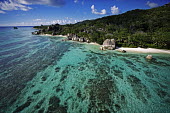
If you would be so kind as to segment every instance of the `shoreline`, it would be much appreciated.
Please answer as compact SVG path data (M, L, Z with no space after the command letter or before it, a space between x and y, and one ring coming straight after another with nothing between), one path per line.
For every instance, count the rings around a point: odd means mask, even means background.
M170 54L170 50L161 49L151 48L139 48L141 47L135 48L121 47L119 47L115 49L116 51L125 50L127 52L143 53L163 53ZM85 42L73 41L76 42L84 44L88 44L101 46L103 46L95 42L91 42L89 43ZM53 36L67 38L67 36L65 35L56 35L44 34L40 34L43 36Z
M39 34L42 36L53 36L56 37L54 36L59 37L67 38L67 36L65 35L56 35L44 34ZM84 42L74 41L72 42L76 42L84 44L88 44L97 45L101 45L95 42L89 42L91 43ZM68 39L68 41L69 41L69 40Z
M88 44L92 45L101 46L101 45L95 42L89 42L91 43L83 42L76 41L70 40L66 40L70 42L75 42L81 44Z
M59 37L67 38L67 36L63 35L56 35L44 34L40 34L40 36L53 36L56 37L54 36Z
M122 47L115 49L117 51L122 50L126 50L124 51L129 52L142 53L165 53L170 54L170 50L159 49L153 48L145 48L147 49L143 48L139 48L141 47L135 48Z
M88 44L101 46L101 45L95 42L89 42L91 43L84 42L82 43Z

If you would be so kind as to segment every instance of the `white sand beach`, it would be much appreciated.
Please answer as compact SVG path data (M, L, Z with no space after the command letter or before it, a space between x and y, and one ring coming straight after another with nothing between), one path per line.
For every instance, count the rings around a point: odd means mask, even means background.
M124 50L128 52L132 52L145 53L166 53L170 54L170 50L159 49L151 48L145 48L147 49L143 48L139 48L141 47L135 48L131 48L121 47L116 49L117 50Z
M51 36L62 37L67 38L67 36L63 35L55 35L45 34L41 34L44 36Z
M99 45L101 45L95 42L89 42L91 43L86 43L88 44Z

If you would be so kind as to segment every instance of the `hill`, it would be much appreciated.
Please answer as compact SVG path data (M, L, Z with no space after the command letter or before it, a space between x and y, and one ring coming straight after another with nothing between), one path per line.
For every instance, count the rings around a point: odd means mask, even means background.
M163 6L151 9L145 10L138 9L130 11L127 12L119 15L114 15L101 18L93 20L88 20L74 24L60 25L59 24L47 26L36 26L33 28L37 28L42 29L38 32L42 33L51 34L65 35L70 34L74 34L80 37L84 37L89 40L93 42L98 42L96 43L102 44L105 39L109 39L113 38L117 40L116 41L117 46L132 47L146 47L159 48L170 49L170 3Z

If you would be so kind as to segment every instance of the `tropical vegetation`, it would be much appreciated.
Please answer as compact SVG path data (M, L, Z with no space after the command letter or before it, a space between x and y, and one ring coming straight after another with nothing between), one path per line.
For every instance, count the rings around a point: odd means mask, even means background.
M74 24L61 25L57 24L48 26L43 26L43 25L33 27L36 28L41 29L42 33L64 35L71 34L75 34L80 37L84 37L88 39L93 42L98 42L96 43L102 44L105 39L109 39L113 38L117 40L116 41L117 46L132 47L141 47L148 48L146 47L159 48L170 49L170 3L163 6L151 9L144 10L138 9L130 11L127 12L119 15L114 15L101 18L93 20L88 20Z

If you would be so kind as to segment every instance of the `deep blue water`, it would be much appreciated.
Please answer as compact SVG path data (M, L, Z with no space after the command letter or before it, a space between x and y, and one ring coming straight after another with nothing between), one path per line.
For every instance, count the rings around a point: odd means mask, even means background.
M170 54L152 54L155 59L147 60L145 58L147 54L131 53L120 53L113 51L100 51L98 46L73 42L63 42L61 37L38 36L30 34L35 30L31 27L19 27L19 29L14 29L11 27L0 27L0 113L15 113L19 112L24 113L68 113L143 113L170 113Z

